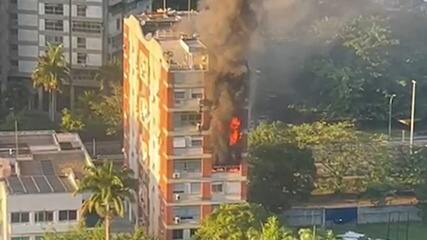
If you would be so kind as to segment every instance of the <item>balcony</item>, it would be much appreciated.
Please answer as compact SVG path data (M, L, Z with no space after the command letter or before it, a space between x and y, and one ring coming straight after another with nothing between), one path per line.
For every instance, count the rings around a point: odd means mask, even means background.
M177 156L195 156L202 155L203 153L203 148L201 147L192 147L190 148L174 148L174 155Z
M205 75L204 77L205 71L201 70L192 70L188 69L186 70L182 69L181 71L176 71L172 72L173 76L172 79L174 79L173 84L176 87L203 87L204 83Z
M174 110L177 111L198 111L200 108L200 101L199 99L195 99L189 98L191 99L179 99L175 100L174 106Z
M180 193L177 193L173 194L173 202L176 203L184 203L182 204L188 203L192 203L203 200L202 199L202 195L200 194L192 194Z
M233 203L240 202L244 201L241 196L240 194L213 194L212 193L211 200L216 202Z

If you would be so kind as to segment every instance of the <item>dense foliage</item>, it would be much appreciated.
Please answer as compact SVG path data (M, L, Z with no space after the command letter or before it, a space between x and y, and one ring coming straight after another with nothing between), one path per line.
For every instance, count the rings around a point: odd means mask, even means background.
M311 124L289 125L279 122L267 123L263 122L249 134L251 172L249 187L249 200L262 204L268 209L275 212L279 212L290 207L293 202L307 199L313 190L323 193L356 193L364 191L370 183L382 181L387 174L383 166L391 156L381 136L373 135L357 131L352 123L344 122L333 123L315 122Z
M330 231L317 230L315 235L311 229L300 229L296 232L294 229L288 228L282 225L276 216L267 214L260 206L247 204L235 204L233 205L222 205L218 208L206 219L202 223L196 234L196 239L201 240L335 240L334 234Z
M411 92L411 80L417 80L418 92L425 92L427 75L423 64L427 58L427 49L423 40L426 35L422 29L427 21L427 16L414 11L383 11L377 7L362 11L355 9L348 14L335 11L334 1L324 1L323 6L327 11L319 9L312 18L306 18L280 39L270 39L265 55L266 63L259 66L260 73L259 97L254 111L267 115L271 118L291 122L301 122L307 120L307 114L312 119L335 120L351 119L375 122L387 121L389 97L393 94L397 95L393 105L393 118L408 118ZM426 117L425 96L420 93L417 98L417 117L422 118ZM276 62L271 62L268 58L275 58ZM341 1L344 6L349 1ZM265 92L270 93L267 99Z

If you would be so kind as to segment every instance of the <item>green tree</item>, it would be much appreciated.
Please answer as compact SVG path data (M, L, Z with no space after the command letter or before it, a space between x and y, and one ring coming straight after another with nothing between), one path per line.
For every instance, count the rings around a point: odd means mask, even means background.
M123 89L120 84L115 83L111 85L111 95L100 95L97 101L93 101L88 104L90 104L90 108L94 114L102 120L107 127L106 132L107 135L114 135L120 132L120 130L122 127L122 117Z
M262 135L265 130L271 126L263 124L250 133L250 160L251 172L249 184L249 200L253 202L260 203L270 211L279 213L286 209L290 208L293 202L305 200L309 197L314 187L313 183L315 174L314 160L311 151L307 149L300 149L296 144L282 143L274 143L255 140L262 138L258 134ZM271 132L272 135L281 134L277 132Z
M260 205L249 204L222 205L205 219L196 233L196 238L200 240L249 240L248 235L248 231L252 229L251 231L257 230L261 228L262 224L268 216L266 211Z
M76 131L81 131L85 126L81 119L76 116L72 116L74 115L66 108L65 107L62 111L61 126L61 130L69 132Z
M133 202L133 195L137 185L137 180L132 178L133 174L131 170L124 168L120 170L116 169L111 161L106 162L100 167L91 166L87 167L87 173L80 183L79 182L77 193L88 192L92 195L83 204L81 208L81 213L85 214L89 212L95 212L104 219L105 231L105 240L110 240L110 229L111 221L114 216L118 216L123 217L124 213L124 201L128 200Z
M295 125L288 125L278 122L272 123L262 123L249 135L249 141L251 148L250 152L256 152L258 148L253 146L282 146L296 146L300 149L307 149L311 150L316 168L318 174L316 178L316 190L324 192L339 192L348 191L353 192L364 191L369 182L378 182L384 179L386 172L383 170L384 164L390 157L382 138L384 137L361 132L356 130L353 124L346 122L330 123L318 122ZM304 170L307 177L301 179L307 179L312 170L313 166L309 160L304 165L300 165L302 169L296 168L300 171ZM266 165L274 171L281 171L280 161L271 161L271 163L276 165L276 168ZM305 175L295 174L298 178ZM285 161L293 161L286 158ZM302 182L310 183L307 180ZM279 178L281 182L284 178ZM268 150L272 153L272 149ZM306 158L309 159L307 153ZM274 159L280 158L276 156ZM266 159L266 163L270 162ZM307 184L307 192L309 189Z
M297 240L294 236L293 230L287 229L281 225L277 217L273 216L272 216L268 218L266 223L262 226L261 230L255 229L256 228L251 228L248 232L248 239L251 240Z
M316 21L310 29L315 37L314 42L318 41L322 43L315 52L305 63L295 83L301 94L299 100L309 108L317 109L327 119L365 119L385 120L387 115L387 97L401 87L398 81L392 80L388 74L390 66L390 51L398 46L399 41L393 38L388 19L384 16L374 15L353 17L344 24L331 18L327 18ZM334 32L325 27L329 25L337 27ZM306 37L303 33L302 37Z
M39 56L37 63L37 65L33 71L31 76L34 88L41 88L45 90L43 91L49 92L50 99L49 104L49 114L51 121L55 121L56 101L56 96L58 91L60 91L60 84L67 78L69 71L66 61L63 54L63 45L53 45L49 43L47 49L43 55Z

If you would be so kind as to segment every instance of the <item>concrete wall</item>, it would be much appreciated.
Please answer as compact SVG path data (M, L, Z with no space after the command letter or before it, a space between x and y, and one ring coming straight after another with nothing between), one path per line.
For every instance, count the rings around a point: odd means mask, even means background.
M420 210L414 206L395 206L391 207L362 207L358 209L358 224L377 223L382 223L390 221L394 222L401 221L421 221L421 218L419 214Z
M358 207L358 215L357 224L380 223L386 223L390 221L395 222L399 221L403 222L408 220L411 221L421 221L421 217L419 216L420 210L416 206L400 205L393 206L371 207ZM295 208L290 210L286 211L282 214L282 218L291 226L303 226L320 225L324 225L324 208Z
M319 225L323 225L323 219L324 209L320 208L312 208L308 209L302 208L298 208L296 209L292 209L284 212L282 216L285 220L288 225L293 226L302 226Z

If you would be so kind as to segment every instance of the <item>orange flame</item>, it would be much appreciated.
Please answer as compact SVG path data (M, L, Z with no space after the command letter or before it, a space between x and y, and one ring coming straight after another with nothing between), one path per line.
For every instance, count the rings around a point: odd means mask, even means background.
M241 136L240 131L241 122L239 118L237 117L233 117L230 122L230 129L229 144L232 145L236 144L240 139Z

